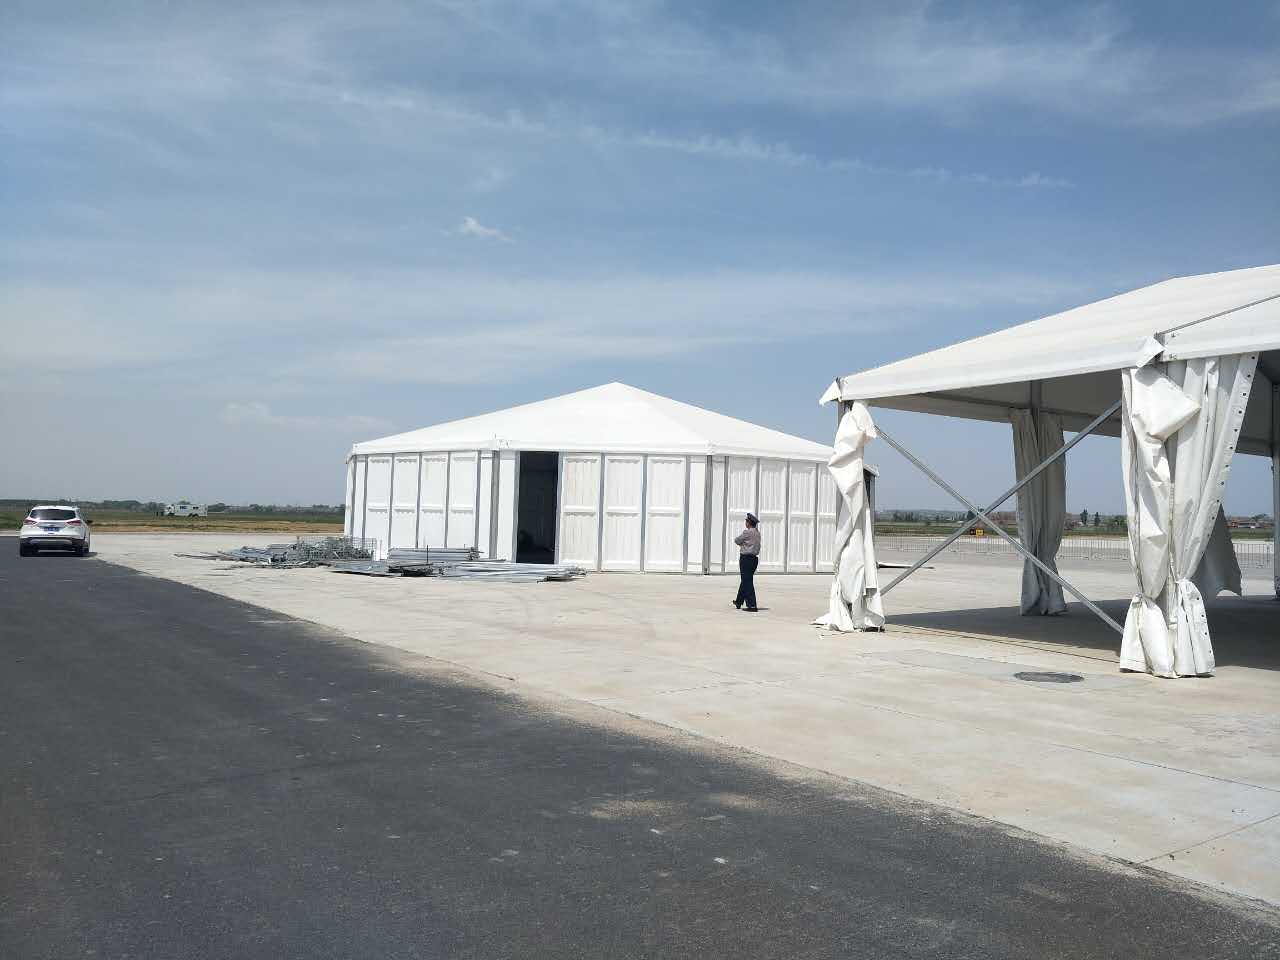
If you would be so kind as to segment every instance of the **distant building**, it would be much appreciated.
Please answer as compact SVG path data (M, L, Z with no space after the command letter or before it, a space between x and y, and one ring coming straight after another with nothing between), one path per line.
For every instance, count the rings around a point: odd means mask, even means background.
M764 540L758 566L763 573L832 572L837 532L843 500L826 466L833 448L617 383L500 411L355 444L346 462L346 534L379 541L380 548L476 548L488 558L578 564L590 570L707 573L736 571L738 552L734 542L748 512L757 516ZM868 490L874 483L873 469L866 467Z

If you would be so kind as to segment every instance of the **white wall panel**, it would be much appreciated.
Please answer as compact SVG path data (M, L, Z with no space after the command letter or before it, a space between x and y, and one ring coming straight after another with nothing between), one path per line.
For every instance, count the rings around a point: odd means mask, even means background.
M599 514L601 458L600 454L562 454L560 458L561 472L559 487L559 529L557 540L560 562L579 564L590 569L596 569L599 543Z
M762 459L759 463L759 500L756 514L760 522L761 544L760 571L780 572L785 569L786 506L787 490L787 462L783 460Z
M353 512L354 481L356 461L353 457L347 464L344 497L344 535L349 537L354 535L352 529L354 523Z
M369 456L366 480L366 499L364 537L379 541L379 556L385 556L389 532L392 462L391 455Z
M482 557L488 557L491 534L493 495L493 454L482 452L480 464L479 499L479 536L477 545Z
M354 475L353 504L351 522L351 536L356 537L363 537L365 513L365 483L367 467L367 457L358 457L354 459L356 469Z
M816 494L816 464L793 461L790 465L791 472L788 505L788 570L794 572L811 572L814 568L814 545Z
M706 499L707 461L705 457L691 457L689 464L687 539L687 554L685 570L691 573L703 573L708 571L704 568L704 537L706 530Z
M446 546L453 548L470 547L476 544L477 497L478 491L478 453L474 451L449 454L448 515Z
M725 549L726 567L736 571L739 550L732 540L744 529L747 512L756 513L756 497L757 459L730 457L727 461L727 520L725 530Z
M645 567L647 571L683 572L684 522L684 503L686 492L686 459L682 457L656 456L650 455L647 460L648 470L646 501Z
M445 545L446 488L447 482L448 455L444 453L422 454L420 477L419 519L418 528L418 548L441 547Z
M745 514L752 511L761 519L762 571L831 572L834 537L844 510L836 489L824 465L805 462L737 457L690 457L663 455L572 453L560 455L556 539L560 559L593 569L704 572L736 572L737 549L731 541L742 528ZM512 557L518 492L518 455L513 451L449 453L354 456L345 473L345 533L378 541L381 549L404 546L478 546L484 556Z
M614 455L605 457L604 492L604 519L602 568L608 570L640 570L643 479L643 458L638 455Z
M842 499L828 470L820 467L818 482L817 554L819 571L832 571L834 567L834 545L837 526L842 507Z
M499 455L498 494L498 511L496 529L494 536L495 549L494 559L512 559L514 555L518 482L517 467L517 453L513 451L501 451Z
M725 458L713 458L711 477L711 570L724 572L726 551L725 522L725 514L726 502L725 498L726 468Z
M390 546L413 548L416 544L417 499L419 475L419 456L415 454L396 454L394 458L392 492L392 513Z

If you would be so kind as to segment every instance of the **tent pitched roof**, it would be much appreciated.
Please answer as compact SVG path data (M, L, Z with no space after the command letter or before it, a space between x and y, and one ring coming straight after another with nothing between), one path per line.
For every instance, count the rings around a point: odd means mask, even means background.
M620 453L725 454L825 461L831 454L830 447L615 382L549 399L356 444L352 454L483 449L566 450Z
M1166 359L1280 349L1280 264L1219 273L1176 278L836 380L822 397L822 403L837 399L864 400L1069 376L1139 366L1156 356Z
M1280 382L1280 264L1219 273L1177 278L835 380L820 400L862 400L876 406L990 421L1007 420L1010 409L1028 407L1032 382L1041 383L1043 410L1060 414L1067 429L1080 429L1120 398L1119 370L1157 360L1165 361L1258 351L1260 374L1272 383ZM1238 447L1241 452L1266 453L1270 448L1270 390L1252 390ZM1099 433L1118 435L1119 424L1114 418L1097 429Z

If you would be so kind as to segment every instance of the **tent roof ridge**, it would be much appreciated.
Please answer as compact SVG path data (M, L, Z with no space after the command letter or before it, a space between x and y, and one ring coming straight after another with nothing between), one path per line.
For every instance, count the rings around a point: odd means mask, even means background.
M1159 331L1154 335L1158 337L1163 337L1195 325L1209 321L1274 300L1280 299L1280 292L1247 303L1238 305L1207 316L1185 322L1167 329Z
M830 446L612 380L598 386L356 443L352 451L359 454L457 449L492 448L666 453L686 455L746 455L786 459L826 460L830 453Z

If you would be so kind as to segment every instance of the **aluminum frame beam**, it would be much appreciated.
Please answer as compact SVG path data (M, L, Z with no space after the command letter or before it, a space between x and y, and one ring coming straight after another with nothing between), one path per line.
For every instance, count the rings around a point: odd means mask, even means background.
M1120 408L1122 400L1114 404L1078 433L1069 441L1039 464L1023 478L1012 486L985 509L989 513L997 509L1016 493L1069 451L1077 443L1092 432ZM927 553L880 591L882 596L968 532L980 522L980 517L976 516L953 533L940 544Z
M939 475L903 446L882 428L877 426L878 435L935 483L975 514L976 518L987 523L995 533L1004 539L1030 562L1087 606L1093 613L1123 636L1123 627L1103 611L1080 591L1045 564L1020 542L1001 527L989 515L966 498Z

